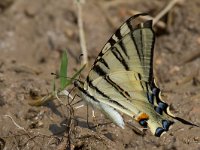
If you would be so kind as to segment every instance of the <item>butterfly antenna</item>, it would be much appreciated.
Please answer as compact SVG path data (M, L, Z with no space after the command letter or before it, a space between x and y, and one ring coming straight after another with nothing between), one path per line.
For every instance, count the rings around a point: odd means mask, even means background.
M83 82L79 79L74 79L69 77L63 76L60 75L52 72L51 75L57 76L55 77L58 78L62 78L73 79L75 81Z
M65 78L72 79L72 78L64 76L58 75L60 74L54 73L52 71L51 75L53 75L57 78Z

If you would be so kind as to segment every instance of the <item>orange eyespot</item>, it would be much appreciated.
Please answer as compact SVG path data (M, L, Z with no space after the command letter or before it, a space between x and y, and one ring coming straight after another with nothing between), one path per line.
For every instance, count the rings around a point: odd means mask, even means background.
M136 119L137 122L138 120L138 122L145 119L148 120L149 118L149 116L145 113L140 113Z

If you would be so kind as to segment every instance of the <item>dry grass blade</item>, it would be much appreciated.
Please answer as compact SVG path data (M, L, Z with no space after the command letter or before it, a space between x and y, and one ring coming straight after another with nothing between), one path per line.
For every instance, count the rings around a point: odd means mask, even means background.
M111 7L116 7L120 5L127 4L132 4L137 2L141 0L115 0L113 1L108 1L104 3L104 7L108 8Z
M83 27L82 11L82 6L83 0L76 0L77 7L78 11L78 24L79 30L80 40L80 44L83 56L83 65L87 64L88 62L88 56L86 44L85 37L85 35Z
M158 21L158 22L153 24L155 27L155 25L158 26L158 27L163 29L166 28L166 24L162 21ZM154 20L154 18L152 16L148 15L144 16L140 16L141 19L146 20ZM130 13L132 15L140 14L141 12L133 10L129 10L128 13Z
M200 57L200 52L198 49L198 51L191 53L190 51L187 55L186 54L182 60L182 63L179 65L183 65L192 61Z
M7 115L3 115L6 117L10 118L13 123L17 128L26 132L28 131L24 130L26 129L17 124L13 118L11 117L13 116Z
M32 106L40 106L47 102L56 98L54 94L52 93L47 95L46 95L42 97L38 97L34 100L32 100L28 101L28 104Z
M175 6L175 4L183 0L171 0L165 8L158 14L157 15L154 19L153 25L157 24L158 21L166 14Z

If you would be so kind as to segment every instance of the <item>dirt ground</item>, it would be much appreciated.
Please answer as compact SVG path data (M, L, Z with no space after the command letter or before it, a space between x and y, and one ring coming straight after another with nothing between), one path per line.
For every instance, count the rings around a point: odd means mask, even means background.
M36 0L32 1L22 0L1 0L0 3L0 149L10 150L11 149L32 149L36 150L41 149L55 149L62 150L66 149L83 150L97 150L108 149L121 150L125 149L129 150L136 149L170 149L177 150L200 149L200 128L183 125L182 123L176 122L171 130L159 138L152 135L149 130L145 131L143 135L137 133L127 125L124 130L111 123L101 125L95 128L89 129L87 125L87 111L86 107L75 110L74 115L75 120L68 127L69 119L69 108L62 105L56 100L48 102L45 106L37 107L30 106L28 103L33 95L37 96L44 95L52 90L52 81L53 77L50 72L58 72L59 68L61 53L63 49L67 49L69 60L69 66L68 71L70 76L81 66L79 57L81 53L77 20L77 7L73 0ZM156 40L154 62L155 75L160 87L163 91L163 96L166 102L171 105L173 111L176 115L194 123L200 125L200 28L200 0L183 0L174 6L162 19L166 26L162 28L156 25ZM170 2L167 0L155 0L151 1L147 0L103 0L99 1L91 0L86 0L82 7L82 16L86 38L87 49L88 49L90 66L96 58L102 47L119 25L120 25L136 11L141 12L146 12L155 17ZM92 125L110 122L96 110L96 120L89 118L89 124ZM82 73L85 78L90 67L89 67ZM89 116L91 116L91 110L89 109Z

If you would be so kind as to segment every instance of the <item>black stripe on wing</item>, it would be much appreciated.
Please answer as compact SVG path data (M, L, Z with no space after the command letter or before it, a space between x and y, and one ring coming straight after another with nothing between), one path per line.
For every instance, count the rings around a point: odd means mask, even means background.
M99 102L99 100L98 100L93 96L92 96L87 92L89 91L83 90L85 89L81 86L79 85L82 84L78 82L80 81L75 81L74 84L74 86L78 88L82 93L90 98L96 102L100 103Z
M122 105L115 100L111 99L110 97L105 94L95 86L93 85L91 81L90 82L88 77L87 79L89 84L89 87L96 91L97 93L106 99L110 102L120 107L125 110L127 110L127 108ZM88 91L84 89L84 88L79 85L81 83L77 83L80 81L75 81L77 82L74 82L75 87L76 87L85 95L93 100L98 103L100 103L100 101L95 98L95 97L88 93Z
M93 69L92 70L98 74L100 76L105 76L107 73L98 65L94 65Z
M120 40L124 37L121 35L121 30L118 29L115 34L119 41L118 43L120 46L122 50L128 59L129 59L129 57L127 53L127 50L122 40Z
M133 42L133 44L134 44L136 48L137 54L141 62L141 56L138 49L135 39L133 35L133 32L131 32L131 38ZM130 19L128 20L127 21L127 25L130 31L133 31L134 29L134 28L131 23L131 19Z
M106 73L99 65L95 65L93 69L93 71L95 71L98 75L102 77L103 81L104 80L114 88L124 97L128 99L129 97L130 99L130 96L128 92L121 88L118 84L111 80L111 78ZM93 81L90 81L89 76L88 76L86 80L87 81L89 86L94 89L97 90L98 90L97 87L93 86L91 82ZM101 93L101 91L98 92L102 94L100 95L103 95L103 93ZM104 97L106 97L105 95ZM142 87L142 84L141 85Z
M120 47L121 45L122 50L127 57L128 59L129 57L127 51L123 43L122 41L121 43L121 39L126 35L138 28L140 27L138 26L136 26L136 29L132 24L132 22L137 18L140 16L144 16L149 14L145 13L140 13L142 14L138 14L133 16L128 19L127 20L127 21L122 24L111 37L108 41L104 46L98 56L97 59L96 58L94 65L99 60L101 56L103 56L106 51L108 50L118 42L119 42Z
M129 30L133 32L130 32L131 38L136 48L136 49L138 56L139 60L140 58L141 65L144 65L145 59L145 55L143 49L144 49L143 36L142 34L143 30L141 30L147 28L151 30L153 36L152 37L152 42L150 52L151 52L150 55L150 64L149 77L148 81L150 81L150 83L153 79L153 56L154 50L155 38L154 34L155 34L152 28L152 20L148 20L145 22L139 24L135 26L134 26L130 23L132 23L131 17L130 20L127 20L127 23ZM139 29L140 31L140 40L136 40L137 37L134 36L134 32L133 31ZM134 15L133 17L135 18Z
M145 66L144 68L144 72L139 72L142 73L146 73L141 77L146 76L148 76L148 82L151 84L153 77L153 50L155 39L154 33L152 29L152 22L153 21L149 20L143 23L137 24L139 25L134 26L130 23L134 20L130 19L123 24L127 29L130 32L126 33L128 34L122 35L121 30L121 28L117 30L115 34L110 38L107 44L109 44L110 48L106 51L102 51L99 55L97 59L95 60L94 67L96 70L95 66L99 64L97 63L100 62L109 70L110 69L109 64L103 57L104 54L109 50L122 65L126 71L134 69L135 68L130 68L129 64L130 58L131 57L127 55L129 54L133 57L133 55L131 55L131 50L136 52L137 53L134 57L138 57L141 67ZM130 42L132 41L134 46L132 50L129 46L129 49L127 49L125 44L123 38L129 35L130 37ZM146 65L151 65L147 68ZM135 64L131 64L132 67ZM148 34L146 36L145 32L146 33ZM145 28L147 28L146 32ZM133 58L131 58L131 59L135 59ZM140 33L137 32L139 31ZM146 45L148 46L143 46Z
M92 81L89 81L88 84L90 88L91 88L97 92L99 94L107 99L111 100L109 99L112 99L104 93L104 92L100 90L95 86L93 85ZM89 78L87 79L89 80Z
M129 71L127 70L130 70L128 64L120 52L116 47L113 47L111 51L115 57L122 65L125 69L125 70Z
M105 79L108 83L118 91L121 95L127 99L130 99L130 94L122 88L116 83L112 80L111 79L109 76L106 76Z
M100 62L106 67L109 69L110 69L110 68L107 62L101 57L99 60L99 62Z
M138 77L140 81L140 84L143 90L145 89L142 83L142 79L141 74L138 73Z
M94 85L93 84L90 80L89 78L87 79L89 84L88 85L90 88L94 90L100 95L106 99L110 102L115 104L124 109L126 110L128 109L115 100L111 98L102 91L99 89L97 89L99 88Z

